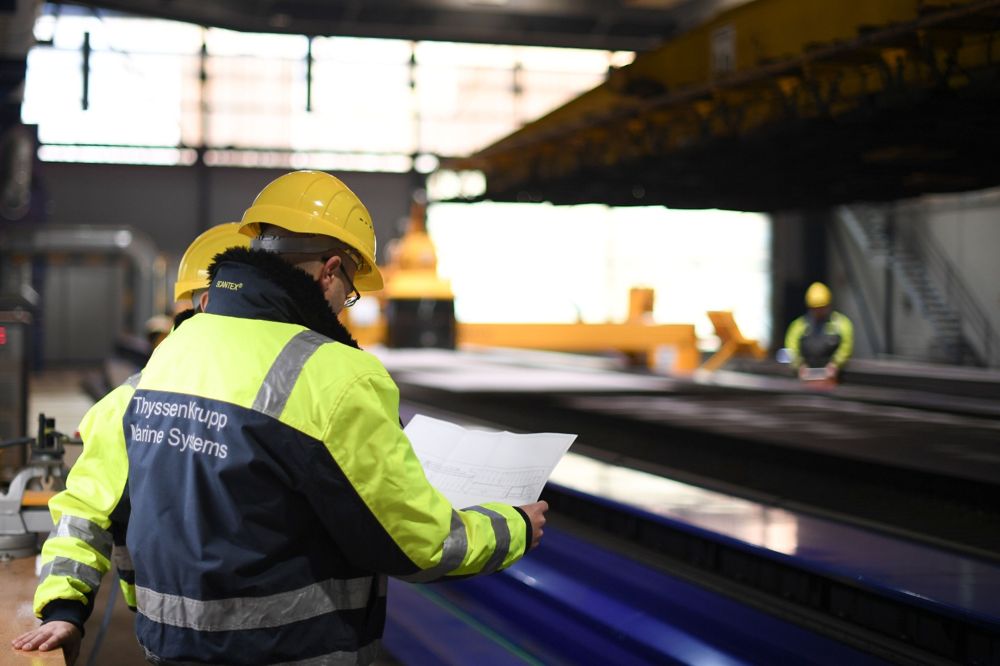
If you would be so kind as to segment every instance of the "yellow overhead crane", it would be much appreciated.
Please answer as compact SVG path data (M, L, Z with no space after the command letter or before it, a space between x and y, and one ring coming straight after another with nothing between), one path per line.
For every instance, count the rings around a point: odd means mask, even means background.
M895 198L924 192L972 189L1000 182L983 140L969 140L970 127L994 134L1000 127L997 114L1000 61L1000 0L755 0L721 13L706 23L637 58L630 66L611 71L603 84L470 157L446 162L445 168L482 170L488 183L484 199L509 201L598 202L616 205L663 204L676 207L721 207L745 210L767 210L838 203L857 198Z

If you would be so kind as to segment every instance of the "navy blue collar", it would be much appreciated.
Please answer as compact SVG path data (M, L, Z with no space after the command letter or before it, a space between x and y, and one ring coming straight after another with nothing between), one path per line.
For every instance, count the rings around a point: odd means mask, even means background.
M219 315L281 322L302 325L339 342L358 348L357 343L329 307L317 282L305 272L289 264L274 254L242 248L232 248L217 256L210 269L209 301L205 312Z

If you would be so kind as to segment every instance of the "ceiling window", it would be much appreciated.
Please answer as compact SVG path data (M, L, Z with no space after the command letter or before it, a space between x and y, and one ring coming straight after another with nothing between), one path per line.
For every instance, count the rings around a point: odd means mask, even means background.
M158 164L176 154L181 165L200 153L209 165L344 167L350 164L361 170L410 170L416 158L464 156L493 142L601 82L609 66L625 63L632 55L602 51L336 37L243 33L170 21L104 15L91 9L49 4L34 28L38 45L30 52L22 115L25 123L38 125L43 158L132 162L155 154ZM124 147L144 150L110 150Z

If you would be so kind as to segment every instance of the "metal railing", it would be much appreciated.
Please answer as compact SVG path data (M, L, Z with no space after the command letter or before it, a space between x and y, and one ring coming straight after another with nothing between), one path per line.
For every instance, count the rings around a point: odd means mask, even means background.
M938 243L931 238L922 224L907 224L897 226L897 241L904 250L921 259L935 284L941 291L947 305L958 317L963 339L984 365L990 367L1000 366L1000 338L987 313Z
M886 213L884 207L858 211L854 207L842 206L837 208L837 217L843 228L858 247L870 254L874 260L887 263L899 286L926 316L936 321L948 319L956 321L958 326L952 342L960 347L954 351L954 362L961 363L963 354L972 353L981 366L1000 367L1000 335L988 315L949 258L919 220L911 219L903 224L895 223L890 234L886 228ZM908 260L918 262L927 278L927 284L921 288L904 266ZM857 280L852 278L852 288L858 290ZM846 260L844 247L837 250Z

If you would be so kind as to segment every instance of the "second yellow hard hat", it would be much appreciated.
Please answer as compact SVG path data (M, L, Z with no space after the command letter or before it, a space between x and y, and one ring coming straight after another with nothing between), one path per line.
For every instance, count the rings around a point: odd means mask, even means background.
M240 232L240 223L231 222L217 225L200 234L189 246L182 257L179 265L177 279L174 290L174 300L190 299L194 291L208 288L209 284L208 267L217 254L231 247L250 247L250 238Z

